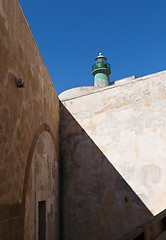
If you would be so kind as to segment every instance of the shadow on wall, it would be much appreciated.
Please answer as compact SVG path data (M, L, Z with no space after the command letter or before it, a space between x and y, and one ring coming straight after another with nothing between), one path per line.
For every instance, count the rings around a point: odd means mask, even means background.
M152 214L124 179L109 161L97 146L65 107L61 102L61 125L60 129L61 163L62 192L62 225L63 239L82 240L109 240L107 239L115 240L119 239L125 234L129 232L139 225L152 218Z
M21 203L11 204L12 205L6 204L0 204L0 240L15 240L15 239L19 240L23 240L25 236L26 239L30 239L26 236L23 234L25 234L25 223L24 225L26 210L26 199L28 188L28 181L30 177L30 171L35 147L38 140L42 133L46 132L49 133L49 134L52 139L54 143L54 147L56 148L56 140L53 132L49 125L45 123L44 123L40 125L33 138L29 152L26 164L26 171L24 180L24 184L22 197L22 201ZM57 229L58 226L59 228L59 222L56 227L55 225L53 229ZM33 222L35 220L31 219L32 223ZM51 222L50 226L53 223ZM55 235L55 239L57 239L56 237Z

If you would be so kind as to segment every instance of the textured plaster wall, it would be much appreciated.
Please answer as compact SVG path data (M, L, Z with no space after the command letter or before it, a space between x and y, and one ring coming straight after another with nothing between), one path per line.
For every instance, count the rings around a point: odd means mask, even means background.
M23 13L21 8L17 0L0 0L0 92L0 214L0 239L23 239L24 226L25 202L29 178L32 174L32 165L36 164L40 165L40 161L44 160L44 152L39 156L34 164L34 158L33 151L38 138L42 133L47 132L51 137L45 141L55 144L50 151L50 155L55 152L57 157L50 159L51 166L54 166L53 162L57 165L59 139L59 103L57 95L47 70ZM52 207L53 201L55 204L54 208L56 208L57 195L54 195L55 191L51 190L51 196L45 195L46 198L50 198L49 202L48 209ZM15 82L15 78L22 78L25 83L25 88L17 88ZM48 168L46 163L41 164L42 172L38 175L47 174ZM57 186L58 175L56 166L55 177L52 181L53 186ZM41 192L40 184L35 187L36 192ZM34 183L35 179L32 180L32 187ZM55 231L50 223L51 229ZM50 215L52 210L48 210ZM48 221L52 221L51 217Z
M61 152L63 164L63 171L64 181L63 188L64 194L63 201L64 211L63 209L65 239L92 239L92 235L97 239L116 239L131 230L136 226L163 210L166 206L165 202L166 188L166 167L165 163L166 159L166 107L166 72L163 72L138 79L129 79L125 82L118 81L115 86L108 87L103 89L85 93L85 88L83 95L78 96L77 91L81 92L81 89L72 90L72 94L68 91L60 96L62 102L61 113Z
M38 226L39 222L38 217L38 205L39 201L46 201L46 207L47 211L46 218L46 240L58 239L58 202L59 204L58 197L58 165L57 156L52 138L48 132L43 132L39 137L36 144L34 149L30 171L28 182L28 185L26 197L26 204L25 227L25 233L24 231L25 240L38 239Z

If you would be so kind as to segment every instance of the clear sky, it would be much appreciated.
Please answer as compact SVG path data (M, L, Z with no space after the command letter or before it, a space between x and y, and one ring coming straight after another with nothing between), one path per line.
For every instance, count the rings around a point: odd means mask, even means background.
M109 80L113 81L134 75L138 77L161 71L166 69L166 0L69 0L19 0L46 65L58 94L68 89L76 87L93 85L93 77L91 73L91 67L100 51L107 57L107 61L111 64L112 73Z

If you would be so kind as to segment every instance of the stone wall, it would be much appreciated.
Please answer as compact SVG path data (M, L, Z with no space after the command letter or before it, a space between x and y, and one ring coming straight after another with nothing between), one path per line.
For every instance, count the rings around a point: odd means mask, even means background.
M46 206L47 210L46 219L47 219L46 224L46 240L58 239L58 233L59 229L58 220L59 216L58 211L59 211L58 207L58 166L57 155L54 147L54 143L50 134L46 132L41 133L35 145L33 153L31 166L29 174L27 189L26 198L26 207L25 224L24 239L30 240L33 239L38 239L38 230L39 220L37 215L40 201L46 201Z
M63 217L64 239L117 239L160 212L166 207L165 203L166 169L165 163L166 157L165 145L166 141L166 107L166 71L136 79L130 78L121 81L117 81L115 85L101 89L95 89L89 92L89 87L86 93L85 86L81 95L81 88L73 89L59 96L62 102L61 113L61 155L63 167Z
M146 240L152 239L157 240L165 240L166 238L166 210L163 211L155 216L154 216L148 221L132 230L133 231L129 233L122 237L120 240L139 240L137 239Z
M28 230L27 223L29 216L32 220L31 224L37 228L37 218L34 222L34 216L38 216L37 205L39 201L46 201L47 232L49 231L48 239L53 239L53 235L58 235L58 177L59 133L59 101L52 82L34 39L21 8L17 0L0 0L0 97L0 239L24 239L35 239L34 232L39 230ZM26 85L22 88L17 88L15 81L16 78L22 78ZM32 200L30 199L35 196L36 209ZM24 232L24 216L26 216L25 223L25 235ZM31 204L31 212L28 211Z

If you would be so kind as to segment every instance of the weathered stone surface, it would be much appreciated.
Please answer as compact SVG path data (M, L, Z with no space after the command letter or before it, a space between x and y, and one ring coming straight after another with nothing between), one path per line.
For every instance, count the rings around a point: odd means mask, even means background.
M57 157L50 159L51 169L55 165L55 171L50 181L54 186L58 184L57 163L59 147L59 100L48 72L39 51L29 27L21 8L17 0L0 0L0 93L0 210L2 210L0 216L0 239L6 239L10 234L10 239L23 239L24 215L26 211L24 204L26 198L27 188L31 171L33 165L36 164L35 171L39 169L45 153L44 148L45 144L52 144L52 149L48 148L51 154L55 153ZM55 210L50 208L54 202L55 209L57 205L57 196L51 187L49 197L46 193L45 197L52 200L48 200L48 223L50 223L49 230L51 234L57 230L51 223L56 213L52 214ZM33 150L40 134L43 136L50 134L49 139L43 141L43 147L39 146L38 156L34 164L33 157L34 159ZM25 83L25 88L17 88L15 78L22 78ZM48 173L48 166L46 164L42 166L42 171ZM35 188L37 196L40 191L39 186ZM10 224L10 230L7 234L8 228L8 224ZM22 220L16 220L16 216Z
M166 177L165 173L166 169L165 162L166 155L165 146L166 124L165 120L166 116L166 71L161 73L149 75L142 78L128 80L117 85L102 89L87 95L78 96L74 98L72 96L62 100L61 117L61 152L64 170L64 199L64 225L65 239L93 239L107 239L109 235L111 239L116 239L131 230L149 218L165 209L165 193ZM85 208L85 212L79 210ZM69 219L72 219L69 224Z
M26 204L25 227L24 238L25 240L38 239L38 207L39 201L46 201L47 215L46 213L47 224L47 229L46 234L47 240L58 239L58 220L59 216L58 211L59 204L58 197L58 183L59 185L58 178L58 166L57 155L55 151L54 144L52 138L48 132L43 132L39 137L36 144L34 149L32 158L31 167L29 174L28 184L26 198ZM36 223L34 226L34 221Z
M70 100L79 97L92 94L96 92L104 91L109 89L112 88L119 86L128 82L129 80L130 82L136 78L136 76L133 76L129 77L122 79L119 80L111 83L111 85L106 87L103 87L101 91L101 87L95 86L79 87L67 90L63 92L59 95L59 99L62 101Z
M162 239L166 239L165 224L166 214L166 210L163 211L155 216L154 216L148 221L143 224L140 225L134 229L130 232L123 236L118 240L137 240L139 239L144 240L148 240L152 239L157 240Z

